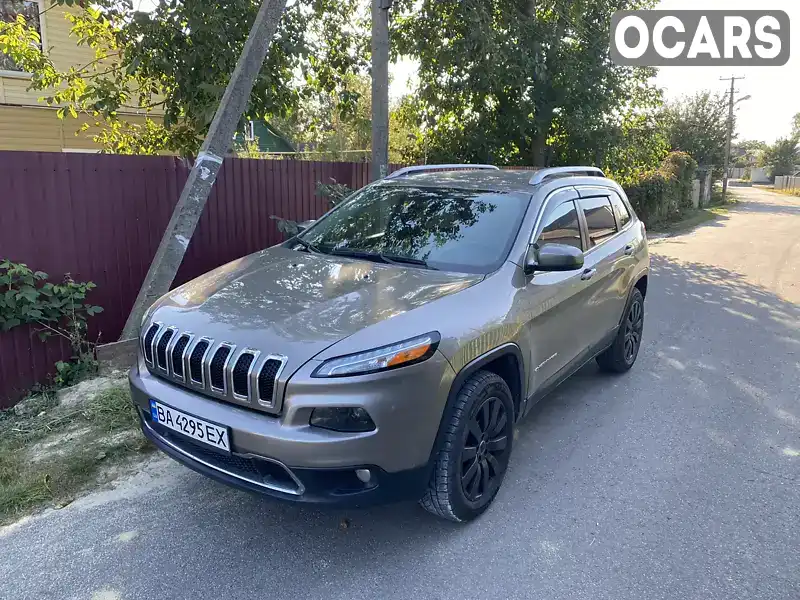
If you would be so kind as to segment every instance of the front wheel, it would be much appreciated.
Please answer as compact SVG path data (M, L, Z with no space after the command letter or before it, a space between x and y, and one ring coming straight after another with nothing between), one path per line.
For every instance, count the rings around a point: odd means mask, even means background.
M441 424L445 428L443 443L436 458L428 490L420 502L425 509L438 516L457 522L469 521L482 514L493 500L499 490L509 462L513 440L514 407L511 392L505 381L496 374L486 371L478 371L465 382L459 392L453 413L449 420Z
M625 316L612 345L597 357L597 361L602 370L611 372L622 373L628 371L636 361L641 344L644 321L644 300L643 296L638 288L634 288L631 298L626 309Z

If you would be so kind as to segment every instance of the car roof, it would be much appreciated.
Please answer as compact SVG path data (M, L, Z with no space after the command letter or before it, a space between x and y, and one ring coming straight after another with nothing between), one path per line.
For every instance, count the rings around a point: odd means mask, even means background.
M531 179L539 169L516 170L512 169L494 170L483 169L477 170L465 170L449 170L413 172L396 178L383 179L381 185L447 188L502 192L519 192L529 194L533 194L546 183L551 184L557 181L563 182L564 186L574 185L575 177L550 177L540 183L532 184ZM592 177L592 181L595 185L613 187L613 183L608 179L601 177Z
M385 184L393 185L423 187L439 187L487 191L510 192L514 191L518 192L533 193L537 187L530 184L530 180L534 173L534 170L459 170L457 171L429 171L410 174L393 179L383 180Z

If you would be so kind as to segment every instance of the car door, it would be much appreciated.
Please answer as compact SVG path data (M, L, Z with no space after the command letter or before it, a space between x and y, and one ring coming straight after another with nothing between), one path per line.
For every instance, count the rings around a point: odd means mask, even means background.
M527 325L530 353L529 391L533 393L540 390L555 379L565 368L569 366L581 351L585 313L584 306L588 298L587 293L588 283L581 279L582 273L580 269L575 271L561 272L535 272L528 282L524 293L528 310ZM553 243L572 245L582 250L586 247L577 204L578 194L573 188L559 191L548 200L542 220L531 241L541 247Z
M579 210L588 244L585 253L584 269L581 276L588 285L586 312L587 316L584 343L587 349L593 349L608 340L620 322L629 289L629 277L625 276L635 248L629 239L629 227L619 221L612 198L613 191L604 188L601 195L595 190L580 190ZM615 202L621 200L615 196Z

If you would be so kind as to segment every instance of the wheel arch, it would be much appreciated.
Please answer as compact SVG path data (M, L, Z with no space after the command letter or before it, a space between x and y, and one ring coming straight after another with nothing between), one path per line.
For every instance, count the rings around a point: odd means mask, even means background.
M480 370L485 370L495 373L506 381L512 393L515 411L515 420L519 419L523 408L524 388L524 364L522 352L519 346L514 343L506 343L487 352L473 360L459 370L451 385L445 408L442 414L436 438L431 453L431 465L439 450L444 436L442 424L449 422L452 416L458 394L466 380L472 375Z
M634 288L639 289L643 297L646 298L649 279L649 275L647 271L646 271L639 275L634 284Z
M648 269L645 269L632 278L633 283L630 287L624 308L619 320L618 325L621 325L624 321L627 309L631 301L631 297L633 296L634 290L639 290L642 294L643 298L646 298L647 288L649 281L649 273Z

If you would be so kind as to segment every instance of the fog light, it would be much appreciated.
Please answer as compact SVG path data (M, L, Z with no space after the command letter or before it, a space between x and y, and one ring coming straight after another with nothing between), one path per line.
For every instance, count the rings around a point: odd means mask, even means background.
M366 484L370 482L372 475L371 471L368 469L357 469L355 472L358 479L362 482Z
M310 425L316 427L343 432L366 432L375 430L375 425L370 416L364 408L351 408L337 407L335 408L317 408L313 410L310 420Z

